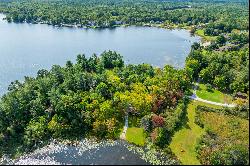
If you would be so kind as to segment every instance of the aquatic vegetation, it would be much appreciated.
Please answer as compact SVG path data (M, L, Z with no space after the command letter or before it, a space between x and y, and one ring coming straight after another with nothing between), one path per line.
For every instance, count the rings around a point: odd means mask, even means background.
M24 154L19 158L15 159L11 159L7 156L3 156L0 161L0 164L24 164L26 163L30 165L34 164L35 165L39 164L46 165L52 164L59 165L63 164L59 162L54 159L54 157L50 157L56 154L61 153L65 153L65 157L67 157L67 152L73 147L74 149L77 153L74 154L74 157L80 157L82 156L84 152L94 149L98 150L102 147L106 147L107 148L111 146L114 146L119 144L119 142L111 140L105 140L99 141L95 138L89 139L86 139L86 138L79 141L61 140L63 141L57 140L55 139L51 140L49 144L43 147L37 149L33 152Z
M140 147L133 145L129 145L131 144L126 145L129 151L133 152L135 154L139 154L141 157L143 159L151 164L156 165L175 165L180 163L176 160L172 158L168 158L165 153L161 152L158 148L157 150L152 143L149 143L145 146L147 147Z

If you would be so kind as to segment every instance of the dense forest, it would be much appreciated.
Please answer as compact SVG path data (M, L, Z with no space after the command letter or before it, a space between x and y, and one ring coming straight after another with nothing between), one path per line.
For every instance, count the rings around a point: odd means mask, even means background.
M30 0L24 1L6 0L0 2L0 12L5 13L7 22L24 23L44 23L59 26L73 26L95 28L104 28L125 25L159 25L163 27L183 27L189 29L191 33L202 34L208 44L200 43L194 43L186 60L185 68L177 69L169 65L162 68L157 68L147 64L125 64L121 55L113 51L106 51L99 55L93 54L90 58L82 54L77 55L76 63L67 60L65 66L53 65L50 70L40 69L35 77L25 77L23 82L16 80L9 85L7 93L0 98L0 156L7 153L14 155L31 150L43 145L52 138L61 139L71 139L87 137L96 137L100 139L117 139L124 124L125 115L136 119L136 126L144 129L147 139L158 148L167 149L174 134L185 125L187 117L187 108L191 102L189 98L192 92L194 82L200 82L211 88L216 89L235 97L239 93L244 95L244 100L233 108L222 109L200 106L196 107L195 123L206 131L200 139L196 150L201 164L249 164L249 142L248 135L249 127L247 122L249 114L249 16L248 1L238 0L190 1L138 0L134 1L126 0L40 0Z
M186 67L189 68L193 75L193 79L197 80L199 79L203 82L217 88L222 91L236 94L235 93L239 92L248 93L249 91L249 48L243 48L237 51L227 51L223 52L209 51L205 49L201 49L199 45L196 49L191 52L186 61Z
M18 143L22 144L25 148L31 147L51 137L58 138L75 137L92 135L102 138L116 138L118 130L123 124L124 114L129 112L132 116L134 115L143 119L143 123L147 131L152 131L159 132L159 135L155 135L155 143L164 146L169 140L167 136L171 134L180 122L183 113L184 101L184 93L189 87L191 82L188 73L184 70L177 70L172 67L167 65L163 69L155 68L147 64L137 65L125 65L120 55L115 52L108 51L101 54L99 59L95 54L87 60L84 55L77 55L77 64L72 64L69 60L64 68L55 64L50 71L44 70L38 71L36 78L25 77L25 81L21 83L17 81L13 82L9 87L9 93L3 96L0 103L0 119L1 135L0 139L1 147L1 152L12 149ZM153 124L150 124L153 117Z
M202 2L198 1L162 1L158 0L154 1L140 0L133 1L127 0L103 0L99 1L95 0L63 0L41 1L30 0L26 1L14 1L0 2L0 12L7 13L7 20L11 22L45 23L60 26L68 26L73 25L81 27L98 27L102 28L119 26L123 24L128 25L159 24L172 25L184 25L188 26L195 25L205 25L205 32L210 35L217 35L224 32L230 32L234 29L245 30L249 29L248 20L249 18L247 1L240 1L237 3L232 3L232 1L206 1Z
M26 77L24 82L15 81L11 83L8 89L10 91L2 97L0 103L0 120L1 134L0 141L1 147L0 151L2 156L4 153L16 154L36 148L53 138L60 139L73 139L85 137L96 137L100 139L108 138L115 139L119 138L120 130L124 123L124 117L128 113L130 117L134 117L139 120L139 125L143 128L149 139L156 147L167 148L173 135L184 121L186 112L186 107L189 102L188 95L192 85L192 81L196 76L200 69L207 69L201 65L199 69L190 68L197 60L193 58L196 51L194 48L187 59L187 66L183 69L175 69L167 64L164 68L154 68L148 64L132 65L125 65L120 54L111 51L103 52L100 56L94 55L87 59L84 55L77 55L76 65L68 61L64 67L57 65L52 66L51 70L49 71L43 69L38 71L36 78ZM235 116L243 117L248 119L249 107L245 105L228 110ZM241 79L237 80L237 74L231 84L225 85L231 87L232 84L243 85L234 89L240 88L244 91L247 89ZM237 63L243 64L248 50L240 50L238 55L242 56L242 61L237 61ZM237 162L241 162L240 156L248 151L248 149L241 149L241 153L235 154L238 158ZM224 77L225 72L230 72L225 69L227 71L221 71L219 77ZM227 56L236 56L234 51ZM244 156L244 164L249 161ZM224 162L218 158L216 161L212 162ZM206 63L208 68L210 66L208 61ZM238 73L242 73L240 67ZM230 151L224 151L226 155ZM235 63L235 68L230 69L237 70Z

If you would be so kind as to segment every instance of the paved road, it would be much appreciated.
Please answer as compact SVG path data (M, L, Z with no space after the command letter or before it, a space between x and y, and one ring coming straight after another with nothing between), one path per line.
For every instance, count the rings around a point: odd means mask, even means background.
M210 104L222 106L227 107L232 107L230 108L237 106L234 104L220 103L206 100L204 99L199 98L196 94L197 86L198 88L198 83L196 83L194 88L194 92L192 96L189 96L190 99L191 97L191 99L203 102Z

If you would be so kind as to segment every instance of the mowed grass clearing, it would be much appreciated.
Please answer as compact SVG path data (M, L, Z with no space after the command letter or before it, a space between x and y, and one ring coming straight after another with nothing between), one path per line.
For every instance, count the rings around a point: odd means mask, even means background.
M197 156L195 149L198 139L206 132L201 127L195 124L195 109L198 105L202 105L209 106L215 108L221 108L220 106L216 106L201 102L197 101L191 101L188 106L187 111L187 116L188 120L187 124L183 126L183 128L176 132L174 135L170 144L170 148L184 165L200 165L200 163L196 156Z
M130 143L132 143L139 146L144 146L146 137L144 131L144 129L143 128L131 127L132 128L128 128L126 134L126 140Z
M211 101L220 103L224 103L231 104L233 100L232 96L225 94L215 89L212 89L212 91L208 91L206 85L200 83L198 89L196 90L196 94L199 98Z
M200 36L207 41L215 41L216 40L216 36L208 36L204 34L204 30L200 29L196 31L195 34L198 34L196 35Z

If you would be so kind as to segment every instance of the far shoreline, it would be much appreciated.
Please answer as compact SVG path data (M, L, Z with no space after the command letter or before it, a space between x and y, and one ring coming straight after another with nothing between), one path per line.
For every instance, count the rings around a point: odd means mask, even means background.
M199 43L204 43L202 42L206 39L204 37L198 34L191 34L190 26L188 27L180 27L180 26L175 24L173 25L167 25L167 26L162 23L158 24L147 23L141 24L118 24L112 27L104 27L92 26L88 26L73 24L63 24L59 25L55 24L55 25L47 23L48 22L31 22L29 23L25 21L23 22L8 22L6 18L6 14L0 12L0 16L2 15L4 16L2 19L8 23L23 24L30 24L34 25L39 24L43 25L42 24L50 26L57 28L63 28L78 29L82 29L87 30L91 29L100 30L109 29L113 29L121 27L145 27L143 28L147 27L158 28L168 30L185 30L195 37L199 37L200 39ZM0 18L1 20L1 17Z

